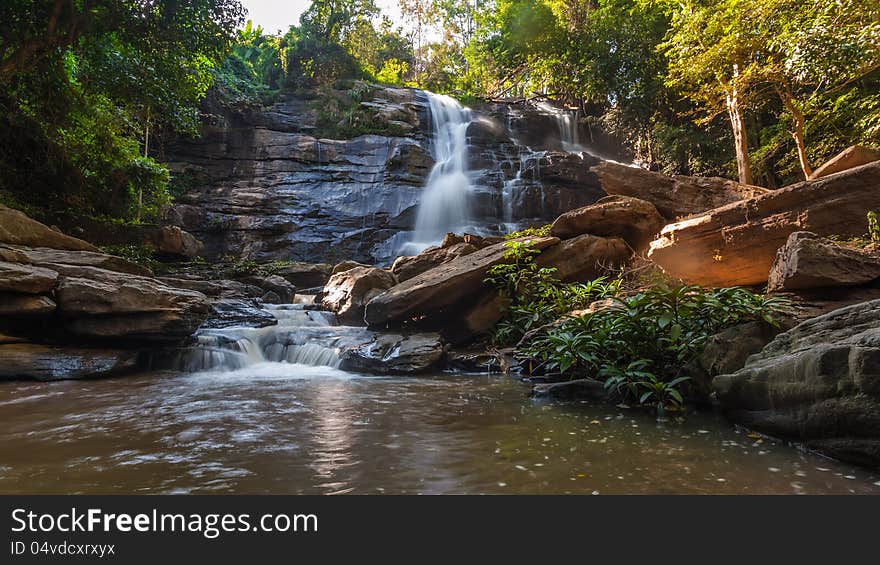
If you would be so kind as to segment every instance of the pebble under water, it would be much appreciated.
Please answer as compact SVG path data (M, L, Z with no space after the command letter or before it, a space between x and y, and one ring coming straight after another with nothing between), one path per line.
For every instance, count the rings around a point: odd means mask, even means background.
M528 399L526 386L509 377L440 375L428 378L361 377L330 368L281 363L265 363L234 371L182 375L154 374L115 380L44 383L2 383L0 393L0 492L5 493L549 493L880 493L880 476L741 431L714 414L690 414L684 421L660 423L641 411L578 403L560 403Z

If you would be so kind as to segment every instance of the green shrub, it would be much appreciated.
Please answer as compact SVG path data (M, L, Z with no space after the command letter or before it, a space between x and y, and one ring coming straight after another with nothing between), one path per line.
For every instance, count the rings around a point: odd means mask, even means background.
M117 245L103 246L99 248L103 253L117 256L150 269L155 269L159 262L155 260L155 250L151 247L143 245Z
M604 381L608 389L627 402L657 404L660 411L667 404L677 405L684 402L678 387L689 378L682 372L687 364L701 351L709 337L728 327L750 321L760 320L777 325L776 314L789 302L785 299L762 296L741 288L707 289L696 286L659 286L625 298L617 297L610 307L564 321L535 338L519 353L522 359L527 360L532 371L557 372L571 377L590 376Z

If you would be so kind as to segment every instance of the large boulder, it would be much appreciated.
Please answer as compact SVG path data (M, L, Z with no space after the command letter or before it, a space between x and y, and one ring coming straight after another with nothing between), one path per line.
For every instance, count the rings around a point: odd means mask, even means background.
M809 178L813 180L850 169L859 166L880 160L880 149L860 146L851 146L832 158L814 171Z
M395 285L396 281L393 274L383 269L372 267L354 267L331 276L324 289L321 302L324 307L336 313L341 322L363 324L365 305L375 297Z
M751 428L776 436L797 440L812 448L834 457L862 464L880 466L880 299L839 309L802 323L779 335L759 353L749 358L744 368L734 373L715 377L712 386L722 407L731 418Z
M610 195L618 195L634 197L652 203L667 221L672 221L715 208L767 193L767 189L738 183L731 180L714 177L668 176L639 168L606 161L593 168L597 173L603 189Z
M137 367L137 351L72 347L61 347L30 343L0 344L0 380L23 379L49 381L117 376L134 371Z
M243 283L261 288L265 291L261 297L265 302L270 303L287 304L292 302L296 292L296 288L284 278L278 275L271 275L265 276L251 275L239 279Z
M438 333L422 333L407 335L382 333L378 335L369 343L343 351L340 368L350 371L380 374L414 374L423 373L434 368L440 363L445 351L443 341Z
M56 271L36 266L0 261L0 291L36 294L50 292L55 286L59 277Z
M599 237L594 235L586 234L563 241L543 251L534 261L540 266L556 268L555 276L563 282L574 282L591 280L610 270L615 270L628 260L631 255L632 251L625 241L618 237Z
M794 232L789 237L785 245L779 249L768 278L768 291L774 292L793 291L825 287L856 286L871 282L880 277L880 257L852 248L837 244L810 232Z
M406 281L439 265L461 256L475 252L478 248L474 245L466 242L462 241L435 248L429 248L415 256L402 256L397 258L392 266L391 270L400 282Z
M642 250L659 233L665 222L653 204L637 198L616 196L604 198L596 203L564 213L553 222L550 234L564 240L583 234L589 234L599 236L615 236L623 238L634 250Z
M97 248L85 241L58 232L41 223L30 218L23 213L0 204L0 243L36 247L44 247L67 250L90 251L97 252Z
M158 254L165 256L169 256L178 258L191 259L197 257L201 252L204 246L195 236L177 226L164 226L149 233L147 239L146 243L155 249Z
M880 208L880 162L866 165L838 174L812 181L807 181L713 210L703 215L665 226L659 239L651 243L649 257L670 274L693 283L709 286L757 285L766 281L778 249L784 245L791 233L798 231L810 231L822 235L860 236L866 232L866 211Z
M33 264L51 269L58 264L95 267L107 270L148 277L154 275L150 269L116 256L98 252L84 251L74 251L45 248L32 248L10 245L0 245L0 260L12 262Z
M88 337L122 339L142 339L156 341L177 341L191 335L205 319L209 311L208 298L200 292L171 287L155 279L122 274L89 267L70 267L64 266L64 276L55 291L60 313L66 321L66 329L79 336Z
M510 260L505 256L508 250L504 243L498 243L442 264L392 287L374 298L366 305L365 319L369 326L382 326L390 322L412 317L419 317L432 312L441 311L466 298L470 298L483 293L486 289L484 281L490 267ZM535 249L542 250L559 242L557 237L537 237L529 239Z

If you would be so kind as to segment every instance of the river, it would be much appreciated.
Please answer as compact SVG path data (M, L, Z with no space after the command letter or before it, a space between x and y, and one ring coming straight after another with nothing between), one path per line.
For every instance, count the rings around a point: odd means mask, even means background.
M713 413L691 413L683 421L660 423L644 412L610 406L528 399L526 387L512 377L440 374L422 378L366 377L324 367L284 363L261 363L238 370L183 374L155 373L121 379L46 383L0 382L0 493L308 493L327 494L544 493L606 494L619 493L880 493L880 476L738 430Z

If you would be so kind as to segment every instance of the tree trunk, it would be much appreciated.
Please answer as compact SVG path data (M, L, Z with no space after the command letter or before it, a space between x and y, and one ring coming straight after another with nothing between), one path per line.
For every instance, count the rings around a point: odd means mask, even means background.
M776 90L783 104L792 116L794 123L794 129L791 133L796 145L799 162L806 180L811 176L812 170L807 157L805 146L805 118L801 110L795 104L792 96L788 90L777 85Z
M146 114L144 140L144 158L148 158L149 148L150 122L150 109L147 105ZM139 182L138 189L138 204L136 216L137 223L141 222L143 203L143 186Z
M726 88L726 104L734 138L739 183L752 185L753 183L748 151L748 144L745 125L743 121L742 113L739 104L737 86L731 85Z

